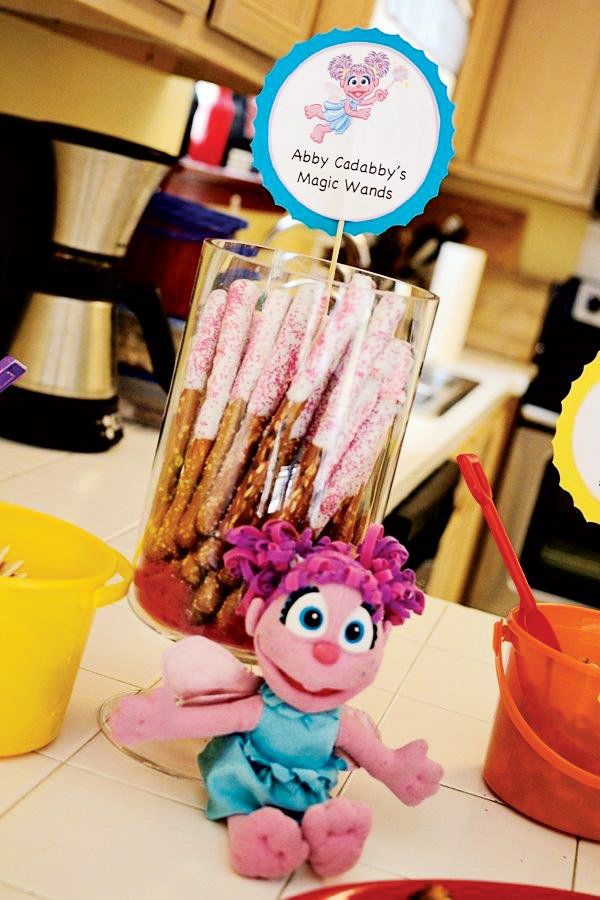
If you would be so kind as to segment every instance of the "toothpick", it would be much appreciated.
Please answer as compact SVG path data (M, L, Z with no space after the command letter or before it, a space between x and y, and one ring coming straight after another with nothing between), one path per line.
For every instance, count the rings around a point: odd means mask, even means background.
M340 250L343 237L343 232L345 223L345 219L340 219L338 225L332 249L331 259L326 286L326 296L330 297Z

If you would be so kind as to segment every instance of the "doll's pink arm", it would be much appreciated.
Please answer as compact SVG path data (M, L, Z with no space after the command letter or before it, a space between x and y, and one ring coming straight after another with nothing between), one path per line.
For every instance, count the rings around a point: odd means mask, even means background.
M360 106L371 106L378 102L378 98L375 93L366 97L361 98L359 102Z
M352 117L363 118L365 117L361 113L360 107L356 110L352 108L348 100L344 101L344 110L348 116Z
M384 745L375 731L367 726L349 709L343 709L336 747L346 753L371 775L383 783L403 802L410 807L416 805L437 791L443 772L441 767L427 757L427 742L420 740L414 741L404 747L393 750Z
M132 746L140 742L209 737L253 730L259 722L263 707L261 696L256 695L239 700L206 706L182 706L177 703L174 694L166 687L160 687L151 692L128 696L122 699L110 718L111 733L117 742L124 746Z

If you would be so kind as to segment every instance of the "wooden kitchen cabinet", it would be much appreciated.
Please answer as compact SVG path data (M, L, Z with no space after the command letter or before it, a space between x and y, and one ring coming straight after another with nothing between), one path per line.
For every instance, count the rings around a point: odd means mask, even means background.
M454 493L454 510L442 537L427 584L427 591L430 595L441 597L450 602L461 602L464 598L470 577L474 568L481 536L485 523L479 507L472 497L462 478ZM516 401L510 398L492 411L465 439L455 453L472 452L478 455L492 485L499 474L516 407Z
M334 27L345 29L369 24L375 0L290 0L284 3L271 0L120 0L17 0L0 0L0 10L26 16L42 24L141 63L190 78L211 80L244 93L257 92L275 59L286 53L293 43Z
M210 18L212 27L260 51L273 58L277 58L285 54L293 43L307 39L311 35L319 0L288 0L283 4L278 0L216 0Z
M600 1L589 0L478 0L469 45L455 94L456 157L450 172L473 180L577 206L590 206L596 189L600 164Z

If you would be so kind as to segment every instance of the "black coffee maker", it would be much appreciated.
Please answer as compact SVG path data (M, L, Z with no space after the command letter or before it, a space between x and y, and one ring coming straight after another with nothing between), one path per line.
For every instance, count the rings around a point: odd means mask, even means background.
M122 304L138 317L157 381L168 392L175 357L172 336L155 287L150 284L131 284L125 280L121 265L131 236L149 199L177 158L129 141L75 127L0 116L0 349L25 363L28 373L3 396L0 411L0 436L40 446L84 452L103 451L119 441L123 434L117 410L115 347L115 305Z

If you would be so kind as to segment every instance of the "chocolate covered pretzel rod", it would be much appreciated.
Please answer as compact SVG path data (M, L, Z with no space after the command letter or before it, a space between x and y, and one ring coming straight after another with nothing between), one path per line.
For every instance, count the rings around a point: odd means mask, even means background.
M282 515L300 527L307 518L311 503L317 502L335 461L342 455L352 439L361 421L377 401L378 376L374 374L386 346L395 332L404 310L405 304L398 294L384 294L370 314L376 294L365 289L363 327L367 328L362 340L360 325L342 361L330 381L326 393L307 433L308 444L301 459L300 470Z
M199 509L196 521L197 531L204 535L210 535L214 533L227 509L237 485L246 467L253 457L254 451L270 417L274 415L285 393L297 371L304 349L309 346L323 311L323 300L319 296L321 289L314 285L305 285L300 288L291 304L267 364L260 376L249 400L246 416L220 469L212 490Z
M252 392L271 353L291 298L287 290L273 289L267 294L261 307L255 309L250 336L244 357L232 387L229 402L221 421L215 442L206 461L199 483L189 504L180 521L176 536L177 544L188 549L197 543L196 519L216 487L215 483L224 460L245 415Z
M245 280L237 280L230 285L211 372L207 382L205 396L197 415L174 497L156 539L157 552L162 558L177 554L177 546L175 538L180 519L187 508L202 472L207 457L214 442L247 341L254 308L259 295L259 290L255 283Z
M181 563L180 576L193 586L198 586L204 572L218 569L220 580L227 572L220 566L224 549L220 538L213 536L240 480L254 458L254 452L261 437L305 355L323 314L325 299L317 285L307 284L300 287L282 326L270 361L258 380L249 402L247 413L204 504L200 507L196 521L197 530L200 535L200 545L188 554Z
M226 302L227 294L225 290L213 290L206 299L199 317L192 340L182 390L174 420L171 426L164 456L164 461L157 485L154 502L145 538L145 553L151 557L153 550L153 543L166 513L173 498L191 432L199 406L204 396L205 389L216 348L220 326Z
M319 332L303 363L292 381L285 397L272 419L259 444L253 464L246 474L235 494L230 507L219 526L221 536L237 524L255 522L267 513L274 512L283 505L286 484L277 482L284 466L288 466L310 422L304 414L314 397L320 398L331 375L337 366L356 324L365 287L371 288L373 280L360 274L355 276L338 300L334 309ZM279 489L279 497L272 497L272 488L277 484Z
M327 523L348 500L357 496L369 479L384 440L393 422L399 407L405 400L405 390L412 364L412 355L410 345L395 338L386 349L382 366L380 387L376 403L360 424L350 444L333 468L327 482L319 508L311 515L310 526L319 534Z

